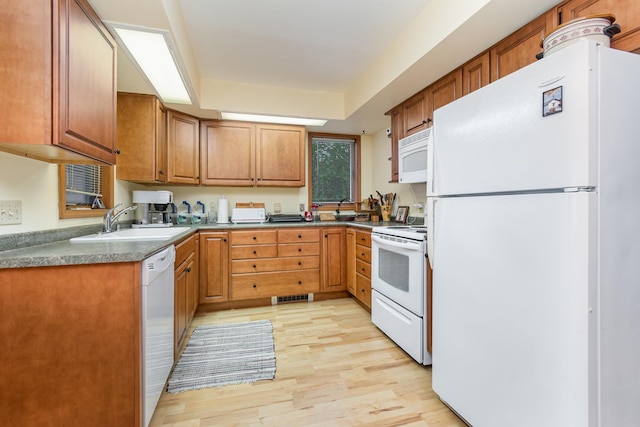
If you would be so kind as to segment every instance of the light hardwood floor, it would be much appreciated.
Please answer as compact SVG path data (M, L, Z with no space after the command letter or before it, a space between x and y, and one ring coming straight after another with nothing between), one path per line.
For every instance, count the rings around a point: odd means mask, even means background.
M297 302L273 306L197 314L191 326L191 331L199 325L228 323L267 319L273 323L277 368L275 380L162 395L150 425L187 427L204 426L385 426L466 426L463 422L442 403L431 389L431 368L418 364L401 350L370 322L370 315L353 300L346 298L319 302Z

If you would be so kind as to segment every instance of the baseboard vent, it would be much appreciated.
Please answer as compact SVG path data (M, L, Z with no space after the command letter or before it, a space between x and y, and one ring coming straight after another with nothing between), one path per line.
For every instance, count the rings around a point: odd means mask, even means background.
M310 294L305 294L285 296L271 296L271 304L276 305L280 303L284 303L301 301L305 301L312 302L314 293L308 293Z

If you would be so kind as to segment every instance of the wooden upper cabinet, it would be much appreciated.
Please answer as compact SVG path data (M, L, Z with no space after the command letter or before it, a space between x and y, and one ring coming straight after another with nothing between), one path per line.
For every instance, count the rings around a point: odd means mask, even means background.
M554 13L552 11L540 16L501 41L490 49L490 55L491 73L490 77L492 82L497 80L536 61L536 55L542 51L541 42L544 38L554 27Z
M116 147L119 152L116 158L117 172L117 179L147 183L165 183L167 179L167 110L155 96L151 95L124 93L118 93Z
M428 94L426 90L419 92L404 102L402 105L403 137L407 136L420 131L430 126L429 120L428 106L429 102L427 98Z
M466 95L490 83L490 53L487 51L473 59L462 66L462 96Z
M0 61L3 65L0 83L0 113L4 119L0 128L0 150L47 161L70 163L93 161L109 164L115 164L116 74L116 43L86 0L57 0L55 1L23 2L13 1L3 6L0 16Z
M305 157L305 127L229 121L212 121L202 121L201 131L202 185L250 186L299 187L305 186Z
M189 115L170 110L167 116L168 124L167 145L168 173L167 182L178 184L200 184L200 139L199 120Z
M452 72L435 82L426 89L428 106L427 109L427 115L429 122L428 127L432 125L433 112L437 109L457 99L462 97L462 82L463 76L461 67Z
M385 113L391 117L391 134L389 135L391 142L391 155L389 159L391 162L391 177L390 182L398 182L399 178L398 171L398 147L399 139L404 137L402 122L402 106L398 106L387 113Z
M269 124L256 124L256 173L258 186L297 187L303 187L305 183L305 127Z
M633 52L640 53L640 2L636 0L569 0L558 5L556 9L556 17L555 25L559 25L579 17L584 17L601 14L610 14L616 17L615 23L619 24L621 28L621 32L613 37L611 44L612 48Z
M235 186L253 186L255 179L255 136L254 127L251 123L227 121L203 121L201 125L201 162L202 184L206 185Z

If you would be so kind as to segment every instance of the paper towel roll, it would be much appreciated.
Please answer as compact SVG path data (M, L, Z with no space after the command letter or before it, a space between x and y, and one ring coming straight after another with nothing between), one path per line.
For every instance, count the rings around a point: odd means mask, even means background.
M218 201L218 208L217 223L222 224L228 223L229 221L229 208L228 199L226 199L223 195Z

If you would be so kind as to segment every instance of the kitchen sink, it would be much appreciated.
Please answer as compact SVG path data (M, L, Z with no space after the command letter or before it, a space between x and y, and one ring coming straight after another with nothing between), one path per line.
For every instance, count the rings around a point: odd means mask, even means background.
M350 221L354 221L355 219L355 215L335 215L335 220L338 221L345 222Z
M70 239L71 242L81 242L85 243L96 242L109 242L130 241L153 240L168 240L181 233L190 229L189 227L165 227L163 228L132 228L124 229L108 233L103 232L99 233L76 237Z

